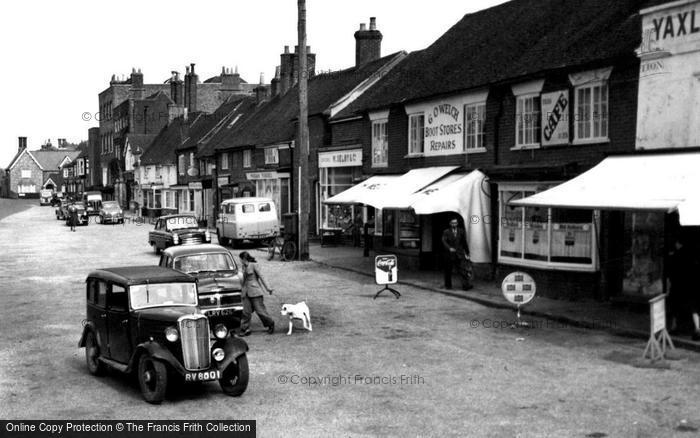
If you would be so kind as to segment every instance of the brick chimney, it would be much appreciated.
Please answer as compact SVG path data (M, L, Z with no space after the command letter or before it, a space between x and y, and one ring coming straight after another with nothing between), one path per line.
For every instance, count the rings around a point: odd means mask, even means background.
M369 30L366 29L366 25L364 23L360 24L360 28L354 35L356 42L356 66L358 67L364 64L380 58L381 56L381 42L383 37L380 31L376 29L376 17L370 17L370 23Z
M137 69L132 68L132 72L130 77L131 83L130 89L131 97L135 99L143 99L145 92L143 76L140 69L136 70Z
M242 81L238 72L238 69L236 65L234 72L230 68L222 67L221 80L221 90L231 92L241 92L241 85Z
M289 46L285 46L283 55L281 53L281 60L279 80L279 94L284 94L298 82L299 69L298 46L295 47L295 53L289 53ZM307 45L307 68L309 78L313 76L315 72L315 54L310 52L310 47Z
M197 89L198 77L195 72L195 64L191 63L189 67L186 67L186 72L184 84L184 104L190 113L197 111Z
M264 83L264 76L262 72L260 75L260 79L259 84L254 90L254 91L256 95L256 101L258 105L267 99L267 92L268 92L267 88Z
M274 97L273 98L279 94L280 90L280 66L277 66L275 70L275 75L271 82L271 87L270 85L271 91L271 97Z
M18 137L18 153L20 153L27 148L27 137Z
M171 71L172 75L170 80L171 98L176 105L181 106L183 105L183 82L180 77L178 71Z

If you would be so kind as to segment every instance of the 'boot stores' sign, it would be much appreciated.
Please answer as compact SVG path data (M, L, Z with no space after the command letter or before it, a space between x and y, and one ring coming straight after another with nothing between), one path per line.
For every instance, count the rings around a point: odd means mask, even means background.
M424 155L441 155L458 153L463 151L463 119L461 107L448 102L441 102L431 107L425 114L425 129L424 134L425 146Z

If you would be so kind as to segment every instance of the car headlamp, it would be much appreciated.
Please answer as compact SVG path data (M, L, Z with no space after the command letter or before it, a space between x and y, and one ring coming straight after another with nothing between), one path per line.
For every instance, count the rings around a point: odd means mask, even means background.
M228 335L228 331L227 327L223 324L218 324L214 329L214 334L217 339L224 339Z
M175 234L173 236L173 242L174 244L178 244L179 242L179 235Z
M207 242L211 241L211 236L209 231L207 231L209 230L205 231L205 239Z
M179 334L176 328L174 327L169 327L165 329L165 333L166 339L170 342L176 342L179 338Z
M215 361L220 362L224 359L225 355L224 349L220 348L215 348L212 352L212 357L213 357Z

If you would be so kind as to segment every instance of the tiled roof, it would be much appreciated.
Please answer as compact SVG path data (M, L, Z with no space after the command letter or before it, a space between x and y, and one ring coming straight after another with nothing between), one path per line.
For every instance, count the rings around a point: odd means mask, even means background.
M72 161L76 159L80 153L80 150L60 151L51 151L38 150L34 151L29 151L43 169L43 170L48 171L56 170L63 160L67 157Z
M632 57L641 40L641 21L638 12L647 0L515 0L465 16L434 43L424 50L413 52L365 94L335 117L348 117L366 110L384 108L394 104L472 89L500 82L510 81L563 67L583 65L624 56Z
M229 131L225 138L219 139L215 149L224 149L232 147L270 144L290 141L294 139L296 132L294 121L298 116L298 85L283 95L279 95L261 105L251 116L241 123L237 123L237 128ZM351 91L360 83L366 79L393 59L397 54L395 53L360 66L334 72L319 74L309 79L308 84L308 110L309 116L320 114L327 110L330 105Z
M242 99L238 100L236 105L223 122L206 142L197 154L200 157L210 156L214 154L216 147L227 139L230 133L251 116L254 114L258 106L257 98L253 96L249 96Z
M149 144L140 159L140 165L167 164L173 164L177 161L175 151L182 141L187 136L188 126L188 122L181 117L174 120L162 129Z

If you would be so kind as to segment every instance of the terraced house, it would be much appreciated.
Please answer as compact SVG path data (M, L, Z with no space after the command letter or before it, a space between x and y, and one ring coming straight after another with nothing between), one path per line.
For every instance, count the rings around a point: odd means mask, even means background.
M440 236L455 213L465 225L477 277L499 279L517 269L533 274L539 290L549 296L575 298L615 295L620 293L623 269L621 240L608 238L624 231L625 222L619 213L589 209L567 209L515 206L510 202L541 192L588 170L610 154L634 151L640 61L635 51L641 45L641 1L583 0L516 0L465 16L428 48L410 54L373 87L330 119L332 145L357 144L355 158L346 160L319 151L319 173L329 161L353 167L343 184L360 181L345 193L329 188L326 203L330 218L360 214L374 225L374 247L398 254L400 262L413 268L438 269L443 251Z

